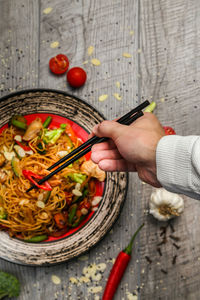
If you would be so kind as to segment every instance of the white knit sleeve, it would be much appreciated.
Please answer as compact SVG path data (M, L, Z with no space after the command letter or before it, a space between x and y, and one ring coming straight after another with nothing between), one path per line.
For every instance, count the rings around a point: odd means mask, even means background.
M186 136L170 135L168 136L164 136L159 142L157 146L156 153L157 175L158 180L164 188L172 192L177 193L184 194L192 198L200 200L200 136Z

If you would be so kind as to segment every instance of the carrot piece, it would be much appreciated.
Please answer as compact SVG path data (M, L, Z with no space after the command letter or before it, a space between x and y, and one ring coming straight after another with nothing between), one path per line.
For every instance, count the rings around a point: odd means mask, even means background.
M54 219L58 228L62 229L62 228L66 227L67 218L65 217L63 213L58 213L54 215Z
M74 144L77 140L77 138L70 124L65 124L67 125L65 131L72 141Z

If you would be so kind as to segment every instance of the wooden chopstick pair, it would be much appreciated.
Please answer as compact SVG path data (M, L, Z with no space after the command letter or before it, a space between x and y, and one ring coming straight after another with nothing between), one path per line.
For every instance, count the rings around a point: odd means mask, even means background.
M64 168L65 168L75 161L89 152L94 144L103 142L109 139L104 137L100 138L96 136L93 136L93 137L65 156L59 160L47 169L47 170L51 170L62 163L67 160L67 162L66 162L46 176L39 181L38 184L40 185L49 179L60 171ZM135 108L117 120L118 123L126 125L130 125L132 123L137 119L143 115L142 109L143 109L150 104L148 100L146 100ZM26 192L28 192L37 187L36 185L31 186Z

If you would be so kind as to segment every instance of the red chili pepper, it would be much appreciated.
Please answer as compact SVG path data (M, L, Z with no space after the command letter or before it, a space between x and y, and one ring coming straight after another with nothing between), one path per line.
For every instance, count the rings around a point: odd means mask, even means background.
M22 172L25 178L27 178L29 180L35 185L39 188L44 190L51 191L52 189L52 188L48 182L46 180L43 185L39 185L33 178L38 179L42 179L43 177L29 170L23 170Z
M144 225L143 223L137 230L134 234L130 242L126 248L118 254L118 255L112 269L111 270L106 286L104 292L102 300L112 300L115 293L124 273L129 262L131 258L132 247L136 236L141 229Z
M16 143L22 148L23 148L24 151L28 151L33 150L28 146L24 145L20 142L15 140Z

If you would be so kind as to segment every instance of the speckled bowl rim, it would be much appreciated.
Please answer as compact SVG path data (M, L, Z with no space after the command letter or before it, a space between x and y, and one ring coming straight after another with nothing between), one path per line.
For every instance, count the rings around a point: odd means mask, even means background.
M103 193L103 199L97 211L98 216L102 213L105 208L104 205L108 205L106 197L108 197L107 189L109 185L114 189L110 191L112 197L114 191L114 195L117 195L116 199L112 200L112 206L114 202L114 209L107 211L107 215L101 215L110 220L108 220L105 227L104 219L100 221L103 222L102 227L99 228L99 232L95 233L95 231L91 233L95 238L93 242L91 239L89 245L87 241L87 235L84 237L84 231L82 238L83 245L78 244L78 248L76 252L73 247L73 253L70 254L69 247L66 246L66 239L70 239L71 235L58 241L53 241L46 243L35 244L25 243L9 237L7 233L3 232L0 232L0 257L8 261L22 265L37 266L47 266L65 262L78 256L82 255L100 242L111 229L119 217L127 195L128 187L128 172L108 172L106 182ZM48 93L51 95L61 95L67 99L74 100L95 113L98 118L98 122L94 119L90 129L97 123L105 120L104 116L93 106L82 99L67 92L60 90L44 88L35 88L33 89L26 89L11 93L0 98L0 108L3 107L5 109L8 103L4 106L1 104L5 103L11 99L17 97L22 97L22 95L27 95L31 93L35 94L41 93L41 98L44 93ZM49 107L45 109L35 107L35 109L27 112L22 112L25 114L50 112L72 120L88 131L90 131L85 126L64 113L51 111ZM85 227L87 227L91 222L96 213L91 218L77 233L72 234L74 235L82 233ZM0 123L0 128L8 121ZM75 242L80 241L80 237L77 237ZM2 110L0 110L0 117L2 114ZM112 216L108 215L110 212ZM90 240L92 236L89 236ZM112 185L113 182L116 183Z

